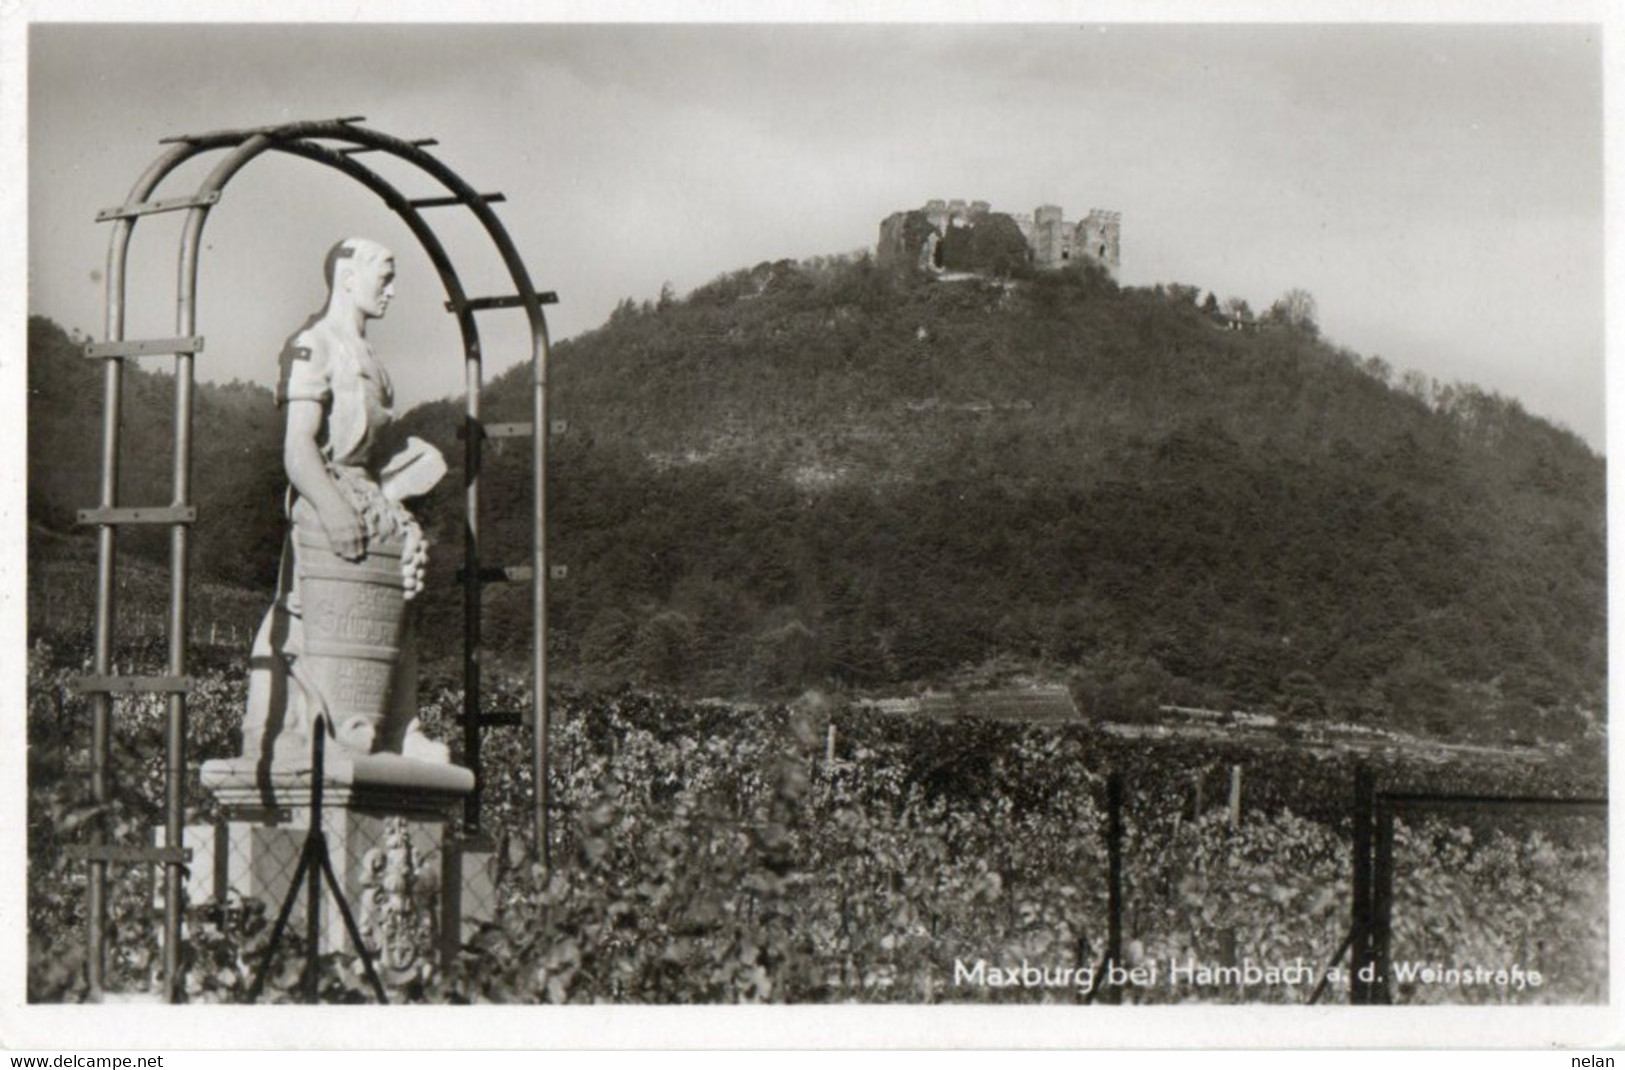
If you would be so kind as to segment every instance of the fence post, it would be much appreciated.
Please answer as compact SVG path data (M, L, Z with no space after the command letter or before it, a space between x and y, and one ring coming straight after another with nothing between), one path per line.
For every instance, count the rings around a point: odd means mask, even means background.
M1108 775L1107 790L1108 909L1108 935L1106 957L1109 975L1111 969L1120 965L1122 956L1122 926L1123 898L1122 893L1123 781L1121 773L1115 772ZM1122 1003L1122 990L1120 985L1108 984L1103 992L1104 1002L1116 1004Z
M1373 872L1371 937L1375 975L1370 1002L1378 1004L1392 1004L1392 994L1390 986L1391 932L1394 875L1393 856L1394 834L1394 816L1378 799L1374 816L1376 821Z
M1237 764L1231 767L1228 805L1230 826L1233 830L1239 828L1241 816L1242 766Z
M1374 778L1369 768L1362 763L1356 767L1352 818L1353 830L1350 1002L1354 1004L1371 1003L1373 985L1361 975L1369 976L1373 963L1373 928L1371 920L1372 892L1372 859Z

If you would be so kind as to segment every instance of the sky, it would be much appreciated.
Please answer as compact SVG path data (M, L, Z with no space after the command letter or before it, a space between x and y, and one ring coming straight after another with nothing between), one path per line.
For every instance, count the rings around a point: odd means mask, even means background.
M1603 36L1597 25L1040 23L1036 24L142 24L33 22L27 33L28 310L98 338L102 333L108 229L93 214L120 202L169 134L362 114L371 128L402 137L438 137L437 155L479 189L507 195L499 210L540 288L560 293L547 318L555 341L599 326L620 298L652 299L667 281L680 293L760 261L870 249L883 216L937 198L983 199L1014 213L1052 202L1076 219L1092 207L1121 211L1123 283L1185 282L1262 307L1295 286L1315 295L1323 333L1339 345L1445 381L1468 381L1509 396L1604 448ZM461 390L460 342L431 267L402 225L368 192L321 166L268 154L236 177L206 224L198 320L207 341L200 377L272 383L279 344L322 301L321 254L351 233L381 239L399 252L398 298L372 335L406 405ZM180 213L143 220L132 243L129 337L172 335ZM496 257L464 210L433 216L474 295L510 293ZM483 313L486 360L492 374L529 356L522 312ZM166 182L159 195L186 194L203 173L193 167ZM410 194L438 192L405 171L389 171Z

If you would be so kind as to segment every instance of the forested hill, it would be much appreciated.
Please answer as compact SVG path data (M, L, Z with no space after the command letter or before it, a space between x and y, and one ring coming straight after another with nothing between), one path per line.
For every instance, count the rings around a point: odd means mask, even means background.
M602 328L554 347L551 415L569 426L551 442L549 522L551 560L569 569L553 586L551 650L556 673L594 684L622 680L712 694L786 693L807 686L898 690L1023 671L1072 681L1090 713L1131 714L1157 702L1278 709L1480 735L1493 726L1575 727L1577 706L1601 716L1605 679L1604 463L1575 437L1478 390L1409 378L1317 339L1312 323L1233 332L1198 306L1194 287L1121 290L1103 276L1075 270L1006 280L933 281L856 259L767 265L723 277L686 298L623 304ZM200 560L224 574L274 570L277 496L276 417L265 391L228 387L200 394L200 421L233 430L198 458ZM56 526L93 497L97 387L53 325L31 328L30 515ZM530 511L525 445L489 445L484 526L489 564L525 561ZM440 539L423 623L437 650L456 652L461 620L454 588L460 480L452 476L422 506ZM529 642L528 592L498 585L487 590L487 640L521 660ZM420 406L402 422L456 459L460 404ZM529 419L529 369L518 368L487 391L488 421ZM128 484L168 470L167 401L128 405L127 422L151 409L164 445L125 476ZM168 399L162 377L139 376L134 394ZM230 524L207 520L211 500L224 501Z
M1438 386L1321 341L1311 323L1233 332L1199 307L1195 287L1124 290L1088 271L946 282L883 271L864 258L741 270L680 299L620 307L603 328L555 347L551 414L569 427L552 441L551 551L570 571L553 592L556 660L583 672L724 692L820 685L875 687L946 682L973 666L1017 666L1072 678L1095 705L1241 704L1433 724L1577 704L1601 713L1605 674L1604 462L1576 437L1472 386ZM523 458L495 459L487 483L507 517L526 517ZM490 391L489 420L527 419L529 373L521 367ZM523 522L492 525L509 559L522 560ZM489 595L499 613L523 602L500 590Z

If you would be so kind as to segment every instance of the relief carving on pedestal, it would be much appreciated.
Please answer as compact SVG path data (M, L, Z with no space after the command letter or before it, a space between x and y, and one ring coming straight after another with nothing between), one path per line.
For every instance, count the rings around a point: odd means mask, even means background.
M433 902L419 903L419 860L406 819L400 817L385 818L382 842L364 855L362 866L362 886L358 924L364 943L377 957L375 965L386 982L398 985L416 978L426 977L432 968L435 930Z

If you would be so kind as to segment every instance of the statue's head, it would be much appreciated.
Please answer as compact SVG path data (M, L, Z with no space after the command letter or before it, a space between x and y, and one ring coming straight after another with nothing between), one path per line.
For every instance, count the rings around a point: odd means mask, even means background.
M352 307L369 319L383 316L394 293L394 261L392 252L377 242L362 238L348 238L330 248L324 261L324 274L329 290L328 306L331 310L336 302Z

